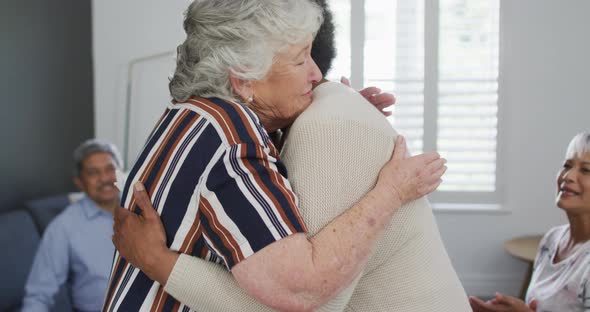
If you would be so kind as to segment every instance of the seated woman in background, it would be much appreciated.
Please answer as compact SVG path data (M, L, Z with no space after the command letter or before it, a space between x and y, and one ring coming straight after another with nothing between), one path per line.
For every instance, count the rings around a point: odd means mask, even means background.
M534 265L534 269L525 302L520 299L499 294L493 299L487 302L471 297L470 302L474 312L502 311L545 311L558 312L590 311L590 168L590 132L584 132L575 136L570 143L566 152L564 164L557 178L557 195L556 202L558 207L564 210L570 223L550 229L545 235L540 243Z

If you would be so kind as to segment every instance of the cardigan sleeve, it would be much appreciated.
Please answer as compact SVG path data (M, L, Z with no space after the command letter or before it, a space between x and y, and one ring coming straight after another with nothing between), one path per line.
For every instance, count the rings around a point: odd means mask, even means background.
M299 198L299 210L309 230L309 235L314 235L333 219L355 204L374 186L380 169L390 159L393 148L395 133L379 113L373 112L374 108L358 104L360 112L369 118L378 118L377 122L372 123L355 121L359 114L355 112L355 118L334 116L331 118L324 115L336 112L328 106L314 104L314 110L305 111L291 127L281 153L281 157L288 170L289 181ZM231 274L221 266L187 255L181 255L173 269L164 290L183 303L196 310L213 311L274 311L260 303L241 289ZM317 311L329 312L344 311L363 272L351 284ZM384 122L386 126L378 128ZM353 112L358 108L353 106Z

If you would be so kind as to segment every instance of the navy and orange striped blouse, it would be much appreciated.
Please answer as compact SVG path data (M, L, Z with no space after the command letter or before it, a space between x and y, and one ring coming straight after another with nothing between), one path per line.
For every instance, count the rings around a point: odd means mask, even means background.
M131 170L122 194L122 206L134 210L136 206L132 190L133 184L138 180L144 184L154 206L160 215L165 229L168 245L172 250L200 257L223 265L229 269L244 259L268 245L289 235L307 231L297 208L297 198L288 182L286 168L280 160L278 153L256 115L248 108L240 104L215 98L195 98L183 103L170 104L153 131ZM103 311L190 311L190 309L166 294L162 285L149 279L145 274L127 262L116 251Z

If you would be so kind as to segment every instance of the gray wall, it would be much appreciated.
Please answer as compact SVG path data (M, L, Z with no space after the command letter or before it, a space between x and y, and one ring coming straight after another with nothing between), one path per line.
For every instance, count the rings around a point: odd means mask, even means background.
M0 134L2 141L0 156L0 212L16 208L25 200L74 190L70 175L72 163L71 156L72 150L83 140L93 136L93 79L91 53L91 0L56 0L52 1L30 0L2 0L0 4L0 84L2 109L0 115Z

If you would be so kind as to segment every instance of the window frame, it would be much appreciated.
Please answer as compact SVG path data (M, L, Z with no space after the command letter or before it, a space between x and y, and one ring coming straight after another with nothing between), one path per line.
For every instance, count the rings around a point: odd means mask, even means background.
M424 0L424 47L423 134L423 151L437 151L439 94L439 30L440 0ZM436 204L433 206L446 207L441 209L446 210L455 204L461 210L468 210L469 204L475 204L480 206L474 210L482 211L481 207L485 210L500 210L504 191L502 187L503 176L502 145L504 134L502 101L503 97L501 91L503 86L502 63L502 27L501 0L498 13L499 17L498 60L497 95L496 105L497 111L495 161L495 191L436 191L429 195L430 200ZM332 3L338 1L348 1L350 5L350 77L351 85L357 89L364 87L364 59L366 18L365 11L365 0L331 0Z

